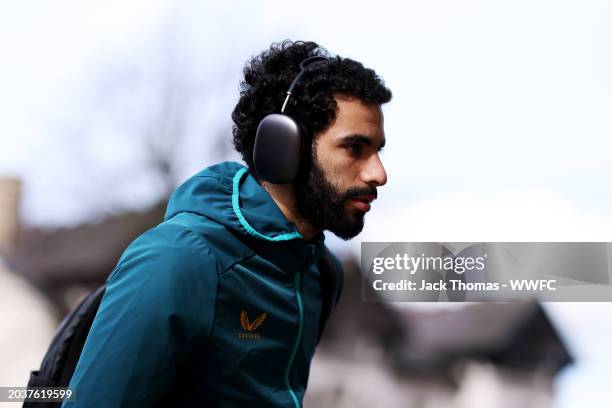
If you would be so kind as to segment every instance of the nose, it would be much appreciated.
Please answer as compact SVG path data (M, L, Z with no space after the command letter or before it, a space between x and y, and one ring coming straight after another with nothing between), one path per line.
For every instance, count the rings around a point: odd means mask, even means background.
M362 172L362 180L369 185L375 187L382 186L387 183L387 175L381 160L378 154L373 154L368 161L365 167Z

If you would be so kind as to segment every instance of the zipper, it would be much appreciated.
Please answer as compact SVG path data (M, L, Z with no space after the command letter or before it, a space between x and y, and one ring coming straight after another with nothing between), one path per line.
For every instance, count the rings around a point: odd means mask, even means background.
M300 408L300 404L296 394L290 383L289 377L297 351L301 340L304 320L304 315L301 291L301 272L296 272L294 284L296 293L296 298L299 311L299 325L297 337L285 372L285 383L289 393L293 401L295 408Z

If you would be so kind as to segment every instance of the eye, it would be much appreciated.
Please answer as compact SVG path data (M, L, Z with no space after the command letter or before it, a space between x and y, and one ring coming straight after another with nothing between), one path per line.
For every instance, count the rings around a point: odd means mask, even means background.
M353 143L345 146L345 148L351 155L355 155L355 156L359 155L362 151L363 149L363 145L360 143Z

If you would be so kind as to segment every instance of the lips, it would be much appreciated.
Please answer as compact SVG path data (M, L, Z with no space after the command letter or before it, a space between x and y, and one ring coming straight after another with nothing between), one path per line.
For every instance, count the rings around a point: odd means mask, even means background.
M359 196L352 199L351 200L351 201L356 208L360 210L365 212L369 211L371 207L370 204L376 197L373 195L365 195L363 196Z

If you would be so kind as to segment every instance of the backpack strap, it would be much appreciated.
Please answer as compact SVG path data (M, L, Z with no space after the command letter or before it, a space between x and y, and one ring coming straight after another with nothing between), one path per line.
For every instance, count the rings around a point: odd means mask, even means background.
M40 369L31 373L28 387L46 386L67 387L75 369L88 334L107 286L103 285L89 295L68 315L64 319L58 328L49 348L42 361ZM62 403L48 404L59 407ZM30 407L27 402L23 407ZM35 402L33 406L39 407Z
M329 317L336 306L339 300L342 291L343 283L343 271L340 263L326 246L324 248L324 254L321 258L318 263L320 274L322 293L322 304L317 341L317 345L320 340Z

